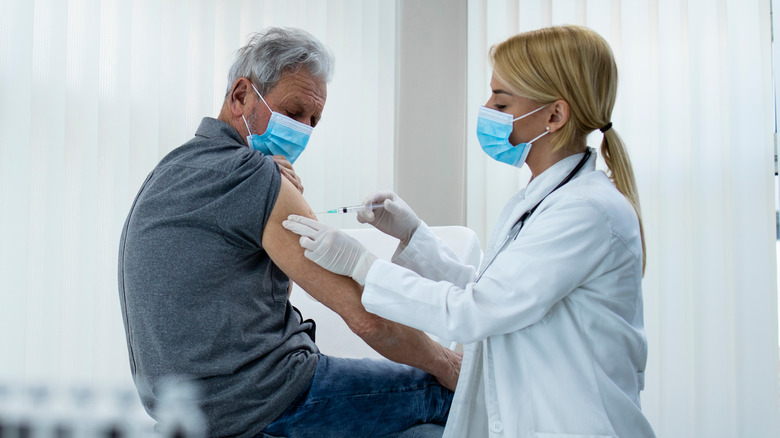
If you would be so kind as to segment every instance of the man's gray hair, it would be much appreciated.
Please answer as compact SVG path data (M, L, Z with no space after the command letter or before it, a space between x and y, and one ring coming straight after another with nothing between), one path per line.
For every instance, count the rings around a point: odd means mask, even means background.
M229 71L227 89L226 94L230 92L235 82L242 77L247 77L258 86L260 93L264 95L270 91L281 77L284 72L296 72L301 68L305 68L310 74L327 82L331 79L334 61L331 53L322 43L309 33L301 29L272 27L251 35L248 44L238 50L236 60Z

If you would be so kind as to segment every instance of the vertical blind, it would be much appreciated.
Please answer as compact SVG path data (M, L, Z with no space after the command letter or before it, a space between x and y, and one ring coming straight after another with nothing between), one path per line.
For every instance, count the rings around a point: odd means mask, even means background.
M145 177L165 154L192 137L203 116L216 117L225 94L227 74L236 50L245 43L250 34L269 26L290 26L304 28L325 43L335 55L336 65L322 121L315 130L306 152L295 164L303 180L307 200L315 211L361 200L370 191L393 186L395 69L395 2L377 0L191 1L173 0L0 0L0 251L0 378L115 383L130 378L117 292L117 252L121 228L132 201ZM352 218L326 218L336 226L358 226Z
M778 396L778 357L776 263L774 227L773 130L769 2L760 0L567 0L469 0L468 193L468 224L485 241L506 199L527 183L529 175L485 158L474 135L478 107L489 98L490 65L486 57L488 47L515 33L555 24L583 24L596 30L611 44L618 64L620 80L613 124L627 145L636 174L642 205L648 258L643 287L649 354L643 408L661 437L767 437L780 435ZM598 149L602 137L598 131L587 143Z

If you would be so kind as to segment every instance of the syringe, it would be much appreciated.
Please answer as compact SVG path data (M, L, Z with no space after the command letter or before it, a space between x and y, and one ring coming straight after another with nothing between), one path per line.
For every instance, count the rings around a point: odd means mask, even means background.
M376 208L383 207L385 203L376 203L369 205L358 205L339 207L338 208L326 211L317 212L314 214L342 214L355 212L355 213L363 211L372 210Z

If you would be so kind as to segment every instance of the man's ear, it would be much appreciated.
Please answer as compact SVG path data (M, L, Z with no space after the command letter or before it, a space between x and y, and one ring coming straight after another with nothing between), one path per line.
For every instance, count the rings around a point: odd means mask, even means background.
M561 100L557 100L550 105L551 111L547 123L549 127L549 131L553 133L560 129L568 122L570 115L570 108L568 102Z
M231 114L235 117L240 117L244 112L245 106L248 104L247 99L249 95L249 91L251 88L251 84L248 78L243 77L236 80L231 89L227 97L227 101Z

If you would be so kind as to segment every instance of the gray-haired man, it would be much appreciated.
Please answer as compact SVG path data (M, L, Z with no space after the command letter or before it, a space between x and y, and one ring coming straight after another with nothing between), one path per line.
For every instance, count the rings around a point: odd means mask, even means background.
M195 381L202 391L201 407L206 415L212 436L389 436L421 423L444 424L458 373L461 357L435 343L426 334L368 314L360 303L360 287L350 279L327 272L305 258L295 235L280 225L290 213L313 217L291 164L304 148L311 129L317 124L326 101L326 84L332 72L332 57L320 42L304 31L274 28L253 36L230 70L228 91L218 119L204 118L193 139L168 154L149 175L134 201L121 236L119 259L119 291L133 377L146 410L154 417L161 381L171 375ZM290 279L342 317L353 331L385 357L412 367L381 361L340 359L320 355L315 344L313 322L304 320L288 301Z

